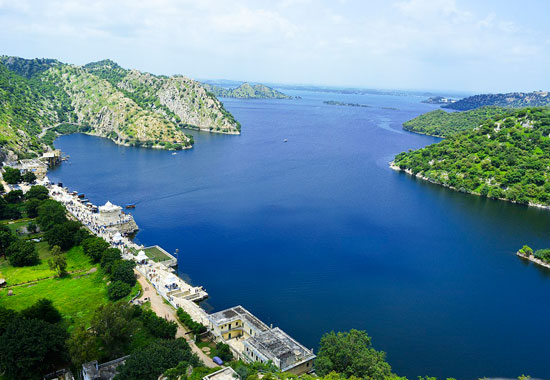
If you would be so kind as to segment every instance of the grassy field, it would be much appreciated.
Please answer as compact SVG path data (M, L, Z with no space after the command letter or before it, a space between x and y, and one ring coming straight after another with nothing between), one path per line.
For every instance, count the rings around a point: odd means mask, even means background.
M0 259L0 278L4 278L7 282L8 286L21 283L42 279L56 275L56 273L50 269L47 262L51 255L47 242L38 242L36 248L40 257L41 263L35 266L27 267L14 267L10 266L8 261L4 258ZM83 270L88 270L93 267L88 258L84 253L82 247L74 247L66 253L67 269L69 272Z
M0 222L0 224L3 224L7 226L13 233L17 233L17 230L22 227L28 225L30 221L35 221L34 219L26 218L22 219L21 219L13 221L4 220Z
M144 251L147 257L156 262L166 261L172 259L156 247L151 247L144 249Z
M108 302L107 293L107 282L101 270L87 275L82 274L61 278L56 278L39 281L30 285L17 286L12 288L14 296L7 296L7 289L0 290L0 304L8 308L16 310L21 310L30 306L38 300L42 298L47 298L52 300L54 306L59 309L63 316L70 324L81 323L88 325L95 310L99 306ZM132 292L125 300L131 299L137 292L140 288L139 283L137 283Z

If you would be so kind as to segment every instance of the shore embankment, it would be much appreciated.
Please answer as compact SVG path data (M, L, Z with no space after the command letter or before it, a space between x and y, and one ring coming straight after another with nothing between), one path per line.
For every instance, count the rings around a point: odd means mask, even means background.
M521 252L522 251L518 251L517 250L516 255L522 258L530 261L546 268L550 269L550 263L548 263L535 257L532 255L527 255Z
M479 193L472 192L465 189L460 189L424 176L420 173L414 174L411 169L402 168L398 166L392 161L388 164L392 170L403 172L407 174L431 183L444 187L448 188L455 191L464 193L472 195L481 196ZM522 205L550 210L550 206L541 204L534 203L530 202L526 204L517 202L509 199L503 198L490 198L494 199L508 202L520 205Z

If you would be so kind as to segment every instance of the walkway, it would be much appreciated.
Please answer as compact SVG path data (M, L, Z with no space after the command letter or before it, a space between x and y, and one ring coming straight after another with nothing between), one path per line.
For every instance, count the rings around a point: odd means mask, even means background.
M178 325L178 329L176 337L184 337L192 349L206 366L211 368L218 367L203 351L198 348L193 340L189 339L189 335L187 335L187 330L182 325L177 318L176 311L171 305L167 304L163 298L159 295L151 284L147 281L143 275L136 270L134 271L142 288L142 295L139 300L143 300L146 296L151 303L151 309L159 316L171 321L175 321Z

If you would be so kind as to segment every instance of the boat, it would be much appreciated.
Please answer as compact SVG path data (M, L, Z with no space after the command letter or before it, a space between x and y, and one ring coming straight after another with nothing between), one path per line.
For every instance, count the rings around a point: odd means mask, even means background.
M85 194L83 193L79 194L78 193L78 198L82 198L81 199L85 198Z
M287 141L288 143L288 139L284 139L285 144Z
M177 152L173 152L172 155L177 155Z
M136 204L134 203L130 203L132 204L126 204L125 207L127 209L132 209L136 208Z

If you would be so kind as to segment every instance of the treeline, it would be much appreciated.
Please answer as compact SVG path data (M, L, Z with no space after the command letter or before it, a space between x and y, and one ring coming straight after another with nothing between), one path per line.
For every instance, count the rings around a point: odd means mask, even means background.
M487 120L473 130L453 135L441 142L419 150L400 153L394 158L394 164L404 170L410 170L411 174L419 175L432 181L461 191L497 199L504 199L522 204L530 203L550 206L550 183L547 169L550 165L550 108L528 108L514 111L502 118Z

